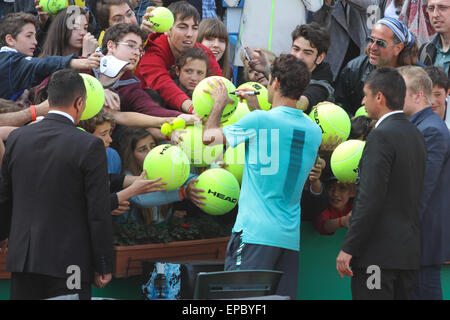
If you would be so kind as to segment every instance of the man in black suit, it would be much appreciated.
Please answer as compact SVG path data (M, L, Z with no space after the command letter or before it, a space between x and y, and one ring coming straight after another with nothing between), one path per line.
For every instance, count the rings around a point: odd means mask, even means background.
M374 70L367 78L364 87L365 96L363 102L371 119L378 120L373 131L368 136L359 167L359 178L350 226L337 259L337 269L340 275L352 276L351 286L353 299L409 299L410 295L420 263L420 232L418 208L424 177L426 158L426 149L423 137L414 125L407 119L402 110L405 97L406 87L403 78L394 68L382 68Z
M112 222L109 205L109 191L106 154L102 140L78 129L75 124L79 121L86 104L86 91L83 80L77 72L69 70L62 70L53 74L49 82L48 97L50 108L49 114L40 122L19 128L11 133L8 139L2 167L2 177L0 181L0 240L8 238L7 270L12 272L10 294L10 299L42 299L71 294L78 294L81 299L90 299L92 281L98 287L103 287L111 280L113 264Z

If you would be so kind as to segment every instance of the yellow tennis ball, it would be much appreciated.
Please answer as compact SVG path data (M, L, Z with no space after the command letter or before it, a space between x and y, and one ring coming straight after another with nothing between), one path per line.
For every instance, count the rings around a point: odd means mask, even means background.
M236 122L242 118L249 113L250 113L250 111L246 103L244 102L239 102L235 111L227 120L223 125L224 126L230 125Z
M355 117L364 116L368 117L368 115L365 105L364 105L357 109L357 110L355 114Z
M184 184L188 177L190 172L190 166L189 161L185 153L179 147L169 144L163 144L154 148L149 152L144 160L143 167L146 171L146 175L147 179L151 179L162 178L161 182L167 182L165 186L166 190L173 190L178 188Z
M336 147L331 156L330 163L331 169L335 177L340 181L346 183L351 183L355 182L357 177L359 164L365 144L365 142L360 140L349 140L342 143Z
M161 126L161 130L162 134L166 136L170 136L171 133L173 129L172 128L170 124L168 123L163 123Z
M55 15L60 11L68 7L68 5L69 5L67 0L40 0L39 5L43 7L42 10L52 15Z
M180 129L184 129L186 126L185 120L181 118L175 118L172 122L172 128L173 130Z
M221 168L212 168L214 169L209 169L204 172L198 177L198 181L195 187L204 190L205 192L199 193L207 198L201 200L206 204L200 207L203 211L212 215L222 215L232 210L237 204L239 199L240 189L239 184L233 174Z
M259 95L257 95L257 99L262 110L268 111L271 107L271 105L268 100L268 91L266 87L261 84L257 82L246 82L238 87L238 89L246 89L259 92Z
M190 161L191 164L197 167L203 167L207 166L211 164L222 154L223 150L223 144L219 144L212 146L207 146L203 144L203 125L196 125L194 126L188 126L185 128L185 132L181 134L182 141L178 145L185 153Z
M209 81L214 83L214 79L218 79L222 80L227 88L229 97L233 102L226 105L223 111L220 121L222 123L226 121L235 111L238 103L238 97L230 93L234 92L236 89L232 82L224 77L216 76L212 76L204 79L198 83L193 92L192 96L192 100L194 109L198 115L204 117L205 120L211 112L214 105L214 101L210 94L203 91L206 89L211 91L212 89L208 82Z
M242 143L234 148L230 147L225 151L224 155L223 160L227 165L227 166L223 168L233 174L240 184L242 183L242 179L245 161L245 143Z
M350 133L351 125L350 119L346 111L341 107L330 102L322 102L317 105L315 109L310 113L310 117L319 125L322 131L322 142L326 143L331 135L333 140L336 135L343 140L341 141L346 141Z
M157 7L150 12L153 16L148 19L149 22L153 24L152 30L156 31L154 32L162 33L166 32L170 30L174 23L174 16L172 12L168 9L164 7Z
M104 104L105 98L104 89L101 83L94 77L90 75L84 73L80 73L80 76L83 78L86 90L86 106L81 116L81 120L86 120L91 118L98 114L102 108Z

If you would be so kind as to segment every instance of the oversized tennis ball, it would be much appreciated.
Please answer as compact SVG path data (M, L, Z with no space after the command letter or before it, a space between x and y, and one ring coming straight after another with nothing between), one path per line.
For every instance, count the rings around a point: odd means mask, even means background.
M101 83L94 77L90 75L84 73L80 73L80 76L83 78L86 90L86 106L81 116L81 120L86 120L91 118L98 114L98 113L102 108L104 104L105 98L104 89Z
M170 30L174 23L174 16L172 12L168 9L164 7L157 7L150 12L153 16L148 19L149 22L153 24L152 30L156 31L154 32L162 33L166 32Z
M357 109L357 110L355 114L355 117L364 116L368 117L368 114L366 109L364 105Z
M198 181L195 187L206 191L198 194L205 196L207 198L201 200L206 204L201 207L202 211L212 215L222 215L232 210L237 204L239 199L240 189L239 184L233 174L222 168L213 168L205 171L197 177Z
M193 92L192 96L192 100L194 109L198 115L204 117L205 120L208 117L212 110L214 103L213 99L209 93L204 92L205 89L212 90L211 86L208 83L208 81L215 83L213 79L218 79L222 80L227 88L229 97L233 102L226 105L223 111L220 121L222 123L226 121L235 111L238 103L238 97L230 93L234 92L236 89L232 82L224 77L216 76L212 76L204 79L198 83Z
M330 102L322 102L317 105L310 114L311 119L313 119L320 127L322 131L322 142L326 143L331 135L332 140L336 136L343 139L341 141L346 141L350 133L351 125L350 119L346 111L341 107Z
M186 126L185 120L181 118L175 118L172 122L172 126L171 126L173 130L180 129L184 129Z
M249 113L250 113L250 111L246 103L244 102L239 102L235 111L227 120L223 125L224 126L230 125L236 122Z
M271 107L271 105L268 100L268 91L266 87L261 84L257 82L246 82L238 87L238 89L247 89L251 91L255 91L259 92L259 95L257 95L257 99L262 110L268 111Z
M69 5L67 0L40 0L39 5L42 6L42 10L52 15L55 15L60 11L68 7L68 5Z
M183 130L187 131L181 134L182 141L178 145L186 154L191 164L197 167L205 167L209 165L214 162L221 155L223 151L223 144L219 144L212 146L208 146L204 145L202 137L203 133L203 125L196 125L194 126L188 126Z
M355 182L357 177L359 164L365 144L365 142L360 140L349 140L342 143L336 147L331 156L330 163L331 168L334 175L339 181L346 183L351 183Z
M240 184L242 183L242 179L245 161L245 143L241 143L234 148L230 147L225 151L224 155L223 160L227 165L227 166L223 168L233 174Z
M168 123L163 123L161 126L161 130L162 134L166 136L170 136L171 132L173 131L172 126Z
M173 190L178 188L184 184L188 177L190 172L190 166L189 161L185 153L179 147L169 144L162 144L152 149L147 155L144 160L143 167L146 171L146 176L149 180L162 177L161 182L167 182L165 186L166 190Z
M84 128L77 126L77 130L78 129L82 131L86 132L86 130Z

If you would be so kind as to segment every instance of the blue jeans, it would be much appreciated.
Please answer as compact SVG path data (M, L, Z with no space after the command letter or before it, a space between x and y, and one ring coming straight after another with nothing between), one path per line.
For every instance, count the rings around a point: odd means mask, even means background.
M441 273L441 265L435 266L422 266L419 271L417 275L417 281L415 286L413 290L412 298L415 300L443 300L440 271Z

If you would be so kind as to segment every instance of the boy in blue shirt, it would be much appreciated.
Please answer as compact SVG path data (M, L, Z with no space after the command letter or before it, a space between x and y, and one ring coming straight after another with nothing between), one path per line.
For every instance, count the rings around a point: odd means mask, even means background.
M246 154L238 214L227 250L225 270L252 269L279 270L284 272L276 293L295 299L297 295L297 287L300 241L300 199L304 184L315 162L322 135L320 128L304 116L302 111L296 108L296 103L309 83L310 74L305 64L292 55L282 55L273 62L269 78L268 90L269 100L272 105L272 110L268 111L255 110L235 123L222 129L219 122L224 107L229 101L227 89L220 80L210 84L215 88L210 92L215 102L213 109L205 125L203 140L204 144L227 142L233 147L245 141ZM251 96L242 91L240 95L245 98L250 106Z

